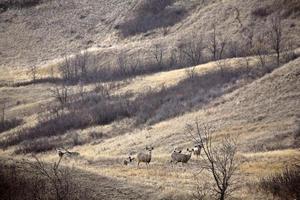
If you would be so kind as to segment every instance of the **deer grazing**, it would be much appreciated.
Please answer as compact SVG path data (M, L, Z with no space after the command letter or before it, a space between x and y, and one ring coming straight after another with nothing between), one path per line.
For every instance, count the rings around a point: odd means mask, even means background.
M174 150L171 155L171 162L177 164L179 162L183 163L187 163L190 159L192 155L193 149L189 150L191 149L187 149L187 151L190 153L186 154L180 152L182 151L179 152Z
M154 148L152 147L150 147L146 146L146 150L149 152L147 153L142 152L138 153L136 159L137 157L138 167L141 161L142 162L146 163L147 167L151 161L151 153Z

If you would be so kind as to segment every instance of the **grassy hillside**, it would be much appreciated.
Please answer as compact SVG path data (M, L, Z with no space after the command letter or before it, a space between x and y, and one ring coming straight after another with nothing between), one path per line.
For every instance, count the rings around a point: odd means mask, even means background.
M204 150L199 158L193 155L187 164L170 164L172 152L191 148L196 144L189 133L197 130L196 121L203 132L207 126L212 127L212 147L219 152L224 141L233 140L235 147L225 146L230 153L236 147L235 162L239 163L234 179L239 181L231 197L238 199L272 199L284 196L295 200L294 183L284 184L275 177L291 175L296 182L298 177L291 173L298 170L300 151L300 100L299 2L282 0L247 1L237 0L192 1L176 0L161 1L155 0L67 1L12 1L0 0L0 152L1 165L0 176L4 180L0 185L0 198L26 198L57 199L62 194L67 199L189 199L206 195L205 199L211 199L214 179L206 169L208 160ZM145 152L146 145L154 147L149 167L143 163L137 168L138 152ZM36 191L29 185L45 185ZM135 157L134 161L128 163L128 156ZM217 157L219 161L228 157Z
M145 32L139 33L135 36L123 37L118 28L122 22L135 17L132 11L138 9L134 0L122 1L68 1L44 1L40 4L24 8L10 8L6 11L1 13L0 25L2 30L0 34L0 52L2 66L16 66L41 65L58 58L90 48L100 53L108 52L112 55L121 50L127 52L147 52L148 48L158 43L168 50L173 49L182 43L190 40L198 33L208 38L215 24L218 36L229 40L231 48L238 48L240 53L246 53L239 49L245 45L251 37L255 43L255 38L264 33L268 27L270 19L277 11L281 12L283 20L284 39L295 46L299 46L299 21L298 2L280 0L275 3L271 0L246 2L237 0L223 1L177 1L170 7L165 8L161 13L171 11L170 15L160 16L164 19L170 17L175 23L167 24L161 27L147 28ZM173 10L178 11L179 20L172 16ZM110 62L111 58L107 61L104 57L100 63ZM146 20L143 25L147 27L150 22ZM151 12L149 15L159 15Z

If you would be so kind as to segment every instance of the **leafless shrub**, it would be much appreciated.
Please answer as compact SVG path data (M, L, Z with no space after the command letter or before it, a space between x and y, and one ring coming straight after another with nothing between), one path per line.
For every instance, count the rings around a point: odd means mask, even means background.
M184 55L189 62L189 65L194 66L200 64L202 61L203 63L203 52L204 48L203 39L201 35L197 35L197 33L193 38L193 40L191 41L187 41L178 46L180 52Z
M155 49L151 51L153 52L151 52L155 60L158 67L158 68L162 68L164 64L164 57L165 53L163 47L161 45L157 44L156 44L154 48Z
M278 14L277 14L271 18L269 35L269 39L271 44L271 48L276 52L277 66L281 65L280 64L280 54L282 50L282 27L281 16Z
M221 36L217 37L217 32L215 24L213 24L213 31L210 38L208 43L207 46L208 50L211 52L212 56L212 60L218 60L222 58L226 44L226 40L225 38Z
M236 13L235 20L239 23L240 27L243 27L242 20L241 22L240 15L240 11L238 7L234 7L235 15Z
M35 157L36 161L35 162L24 160L20 164L19 162L11 163L0 162L0 175L1 179L0 186L0 199L13 199L17 200L26 199L32 199L47 200L52 199L59 200L66 199L64 200L83 199L93 199L92 195L88 195L89 191L82 186L74 177L75 171L72 169L64 167L65 168L60 167L58 162L53 165L44 163Z
M281 199L299 199L300 197L299 191L300 189L300 168L299 166L295 166L290 168L286 167L283 172L272 175L268 177L262 178L259 185L260 189L264 191L269 192L275 197L279 197Z
M212 188L210 184L208 183L203 182L204 178L202 177L200 181L198 178L195 179L196 183L197 181L195 188L195 192L193 194L193 200L209 200L213 196L212 192ZM197 177L198 176L196 174L195 177Z
M266 37L263 33L258 36L254 49L255 55L257 55L259 59L260 64L262 73L267 72L269 71L267 63L268 54L267 47L267 39Z
M239 61L239 65L244 68L244 74L243 76L247 79L254 79L255 77L254 70L255 72L254 66L253 68L250 64L251 58L247 57L245 58L244 58Z
M119 74L119 76L127 76L129 72L128 73L129 68L129 64L128 57L124 52L121 52L118 56L116 61L117 71Z
M88 62L87 64L88 59L88 55L87 51L85 51L83 52L78 54L73 58L65 57L63 62L62 63L59 67L59 71L60 75L65 82L68 83L76 83L81 80L82 80L86 81L87 77L87 68Z
M3 199L12 199L16 200L27 199L45 199L51 195L48 192L46 187L43 187L46 185L46 181L42 179L38 179L37 177L33 176L30 177L25 175L20 168L20 167L14 164L3 164L6 163L1 161L0 164L0 180L1 178L0 187L0 198Z
M100 98L109 99L111 95L111 91L110 93L111 88L109 84L98 83L97 85L96 83L96 86L94 90L100 97Z
M32 65L31 67L30 65L29 71L27 73L31 78L32 82L35 82L37 77L37 66L36 65Z
M62 159L63 159L63 156L60 156L58 161L56 164L55 162L53 166L47 166L44 162L40 161L37 157L34 157L36 161L34 162L24 162L29 165L29 169L31 173L48 181L48 189L53 192L54 196L56 200L65 200L71 199L82 198L85 193L77 181L73 179L73 175L71 174L75 173L70 169L65 167L66 168L62 168L58 165L60 164Z
M295 52L294 49L296 49L293 41L291 40L289 40L285 42L284 47L284 48L281 54L282 54L282 59L284 63L288 63L289 62L292 60L296 59L298 57Z
M172 68L177 68L180 64L180 60L176 57L178 57L178 52L176 48L174 49L172 49L169 57L169 67Z
M5 102L1 102L1 122L3 125L5 120L5 116L6 112L5 114L6 108L6 102L4 101Z
M70 88L65 85L61 85L63 86L57 86L53 88L50 89L51 96L60 104L60 108L63 113L64 110L67 106L70 101L70 98L71 94Z
M187 125L186 129L187 133L193 140L201 145L204 153L202 156L203 158L203 162L199 168L200 172L203 170L209 173L214 182L212 186L214 195L216 199L223 200L225 199L237 189L238 184L236 176L238 169L239 163L236 157L237 149L237 145L236 141L232 138L226 138L222 140L219 144L214 143L214 139L212 134L214 130L208 125L200 125L196 120L195 125Z

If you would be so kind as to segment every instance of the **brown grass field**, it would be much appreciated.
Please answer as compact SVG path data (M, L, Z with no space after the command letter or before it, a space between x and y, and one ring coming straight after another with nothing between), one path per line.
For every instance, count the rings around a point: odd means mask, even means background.
M236 20L235 7L239 9L239 16L243 26L258 32L262 31L266 18L252 14L259 8L264 8L271 12L282 9L284 41L292 42L293 46L281 52L293 52L294 58L289 60L282 58L280 67L252 78L244 76L203 91L203 95L209 94L204 101L190 106L194 93L189 94L190 102L182 97L183 109L188 108L166 118L160 118L160 112L167 112L178 109L176 102L162 111L157 108L152 108L158 120L149 120L143 123L137 123L136 116L119 117L106 124L91 123L79 128L69 128L61 134L40 137L48 141L60 141L61 146L81 154L77 157L62 157L61 168L68 167L76 170L72 176L86 188L93 189L89 192L93 199L192 199L199 181L203 183L211 181L205 172L199 173L204 160L193 155L188 164L170 164L170 156L174 148L183 149L190 148L194 145L193 141L186 133L186 126L197 121L202 124L208 124L214 127L213 138L216 145L229 136L236 139L238 146L237 159L241 164L238 169L239 189L229 198L242 200L267 199L276 199L273 195L258 189L261 178L280 173L287 167L299 163L300 153L300 52L300 28L299 11L289 9L288 4L277 7L273 0L257 1L228 0L205 2L176 0L173 9L184 9L185 13L180 21L169 27L157 27L146 32L127 37L120 36L116 27L131 13L136 1L131 0L91 1L58 1L49 1L27 8L12 8L2 12L0 7L0 107L5 101L5 119L21 119L22 123L8 130L0 132L0 143L7 140L14 135L22 135L24 130L36 127L41 121L41 116L57 103L50 90L61 86L61 82L43 82L31 83L31 78L28 72L33 65L37 66L36 76L42 80L48 78L61 78L60 67L67 57L74 58L78 52L86 50L95 59L93 67L114 66L118 53L123 52L150 63L152 58L147 52L157 44L162 44L168 57L173 47L188 39L193 39L193 33L198 32L209 35L212 30L211 24L215 23L218 31L223 33L227 40L240 41L239 24ZM172 90L188 79L188 70L194 70L195 75L200 78L214 72L218 72L220 61L204 62L195 66L177 67L104 82L98 81L83 82L67 85L73 96L92 95L99 86L109 87L109 93L112 97L127 98L132 102L151 90L155 94L163 89L167 91ZM33 161L33 154L49 165L57 162L58 156L54 148L43 152L23 154L16 152L26 144L23 141L0 149L1 162L6 166L13 164L20 167L24 159ZM242 73L249 69L253 71L263 68L258 54L223 58L224 70ZM137 153L144 150L146 146L153 146L152 159L148 167L143 162L139 168L136 161L125 166L122 162L130 155L136 157ZM276 55L272 52L265 57L267 63L273 63ZM80 143L72 145L62 143L73 139L75 134ZM74 100L76 109L84 113L86 107L79 108ZM181 87L176 95L180 96L186 88ZM293 6L300 5L295 1L290 1ZM48 132L55 132L55 127ZM31 139L36 142L39 137ZM91 137L98 133L99 137Z

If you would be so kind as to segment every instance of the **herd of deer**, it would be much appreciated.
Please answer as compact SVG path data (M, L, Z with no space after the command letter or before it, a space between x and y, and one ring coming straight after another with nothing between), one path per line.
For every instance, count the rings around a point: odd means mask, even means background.
M171 155L171 163L175 163L176 164L180 162L183 163L187 163L191 158L192 154L197 155L195 156L199 157L201 152L202 146L198 144L199 145L195 145L192 149L187 149L187 153L183 153L181 152L183 151L174 149L174 150ZM144 163L148 166L151 161L152 155L152 150L155 148L151 147L148 147L147 145L146 150L149 152L147 153L143 152L139 152L136 157L137 163L138 167L140 163ZM127 165L136 159L130 155L127 159L122 162L124 163L122 164Z
M187 153L184 153L180 150L176 150L176 147L174 150L171 155L171 163L175 163L176 164L181 162L182 163L187 163L191 158L192 154L194 154L198 158L200 155L202 147L201 145L197 144L191 149L187 148ZM135 160L137 160L137 164L139 167L140 163L144 163L148 166L151 161L152 155L152 150L155 148L146 146L146 151L148 151L147 153L145 152L140 152L136 155L136 159L130 155L123 162L124 165L127 165ZM72 152L64 148L60 148L55 150L57 151L57 152L60 158L61 158L65 155L69 157L75 156L76 157L80 155L78 152Z

